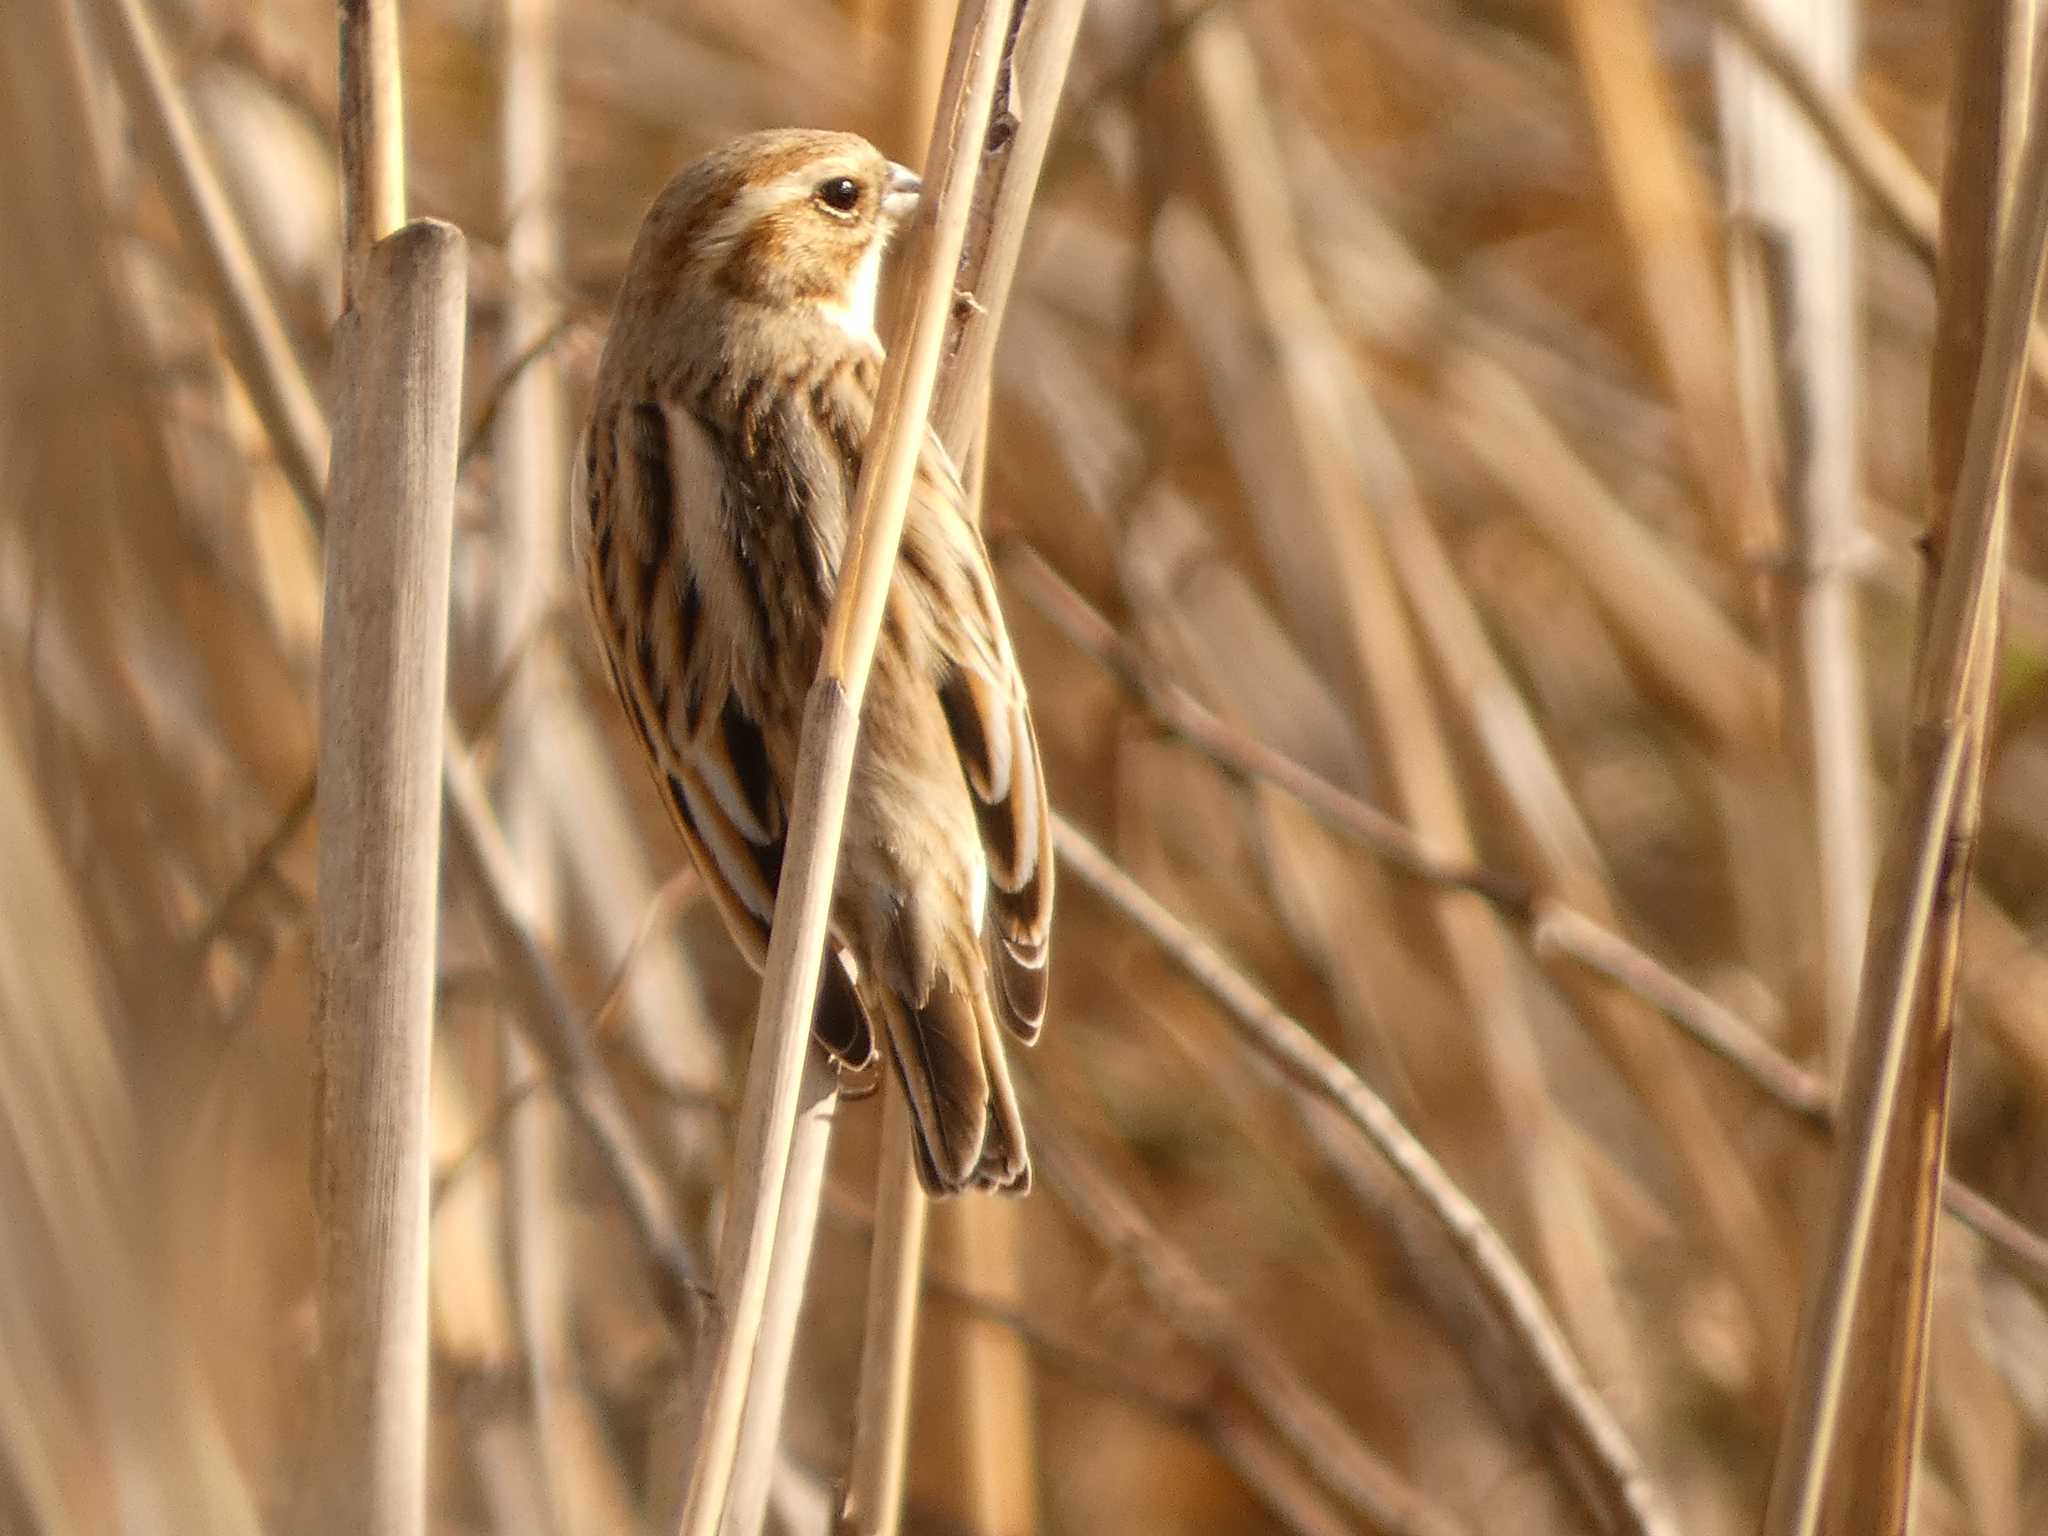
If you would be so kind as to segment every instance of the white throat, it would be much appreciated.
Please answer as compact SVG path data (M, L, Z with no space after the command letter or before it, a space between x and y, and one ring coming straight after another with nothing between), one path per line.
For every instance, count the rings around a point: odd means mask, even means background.
M819 312L854 340L880 347L875 327L881 263L886 242L878 237L870 245L858 263L842 300L818 300Z

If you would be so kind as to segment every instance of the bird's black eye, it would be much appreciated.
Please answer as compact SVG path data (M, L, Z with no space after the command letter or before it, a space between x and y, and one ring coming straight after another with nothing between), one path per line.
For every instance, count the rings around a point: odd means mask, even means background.
M827 208L840 213L851 213L858 205L861 190L858 182L849 177L841 176L826 179L816 188L816 196Z

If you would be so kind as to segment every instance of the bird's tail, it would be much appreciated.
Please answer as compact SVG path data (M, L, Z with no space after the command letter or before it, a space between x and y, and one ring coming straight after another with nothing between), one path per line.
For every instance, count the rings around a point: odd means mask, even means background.
M860 1001L884 1038L881 1043L909 1100L919 1173L928 1192L943 1196L974 1187L1019 1194L1029 1189L1030 1167L1020 1112L990 997L986 962L977 947L950 945L934 968L922 999L870 972L859 983Z

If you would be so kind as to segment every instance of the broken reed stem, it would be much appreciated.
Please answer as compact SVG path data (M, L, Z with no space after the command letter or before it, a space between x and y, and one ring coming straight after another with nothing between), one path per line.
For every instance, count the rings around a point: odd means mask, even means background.
M251 400L307 518L317 531L326 523L328 426L249 254L247 244L164 63L161 46L139 0L95 0L103 9L105 37L158 184L176 212L221 326L229 363ZM456 721L444 723L448 853L474 875L486 922L498 940L499 958L533 1009L520 1015L563 1087L574 1119L600 1152L600 1164L614 1180L671 1318L682 1325L691 1294L682 1244L646 1152L601 1059L584 1047L581 1022L538 939L482 785L459 777L469 757Z
M819 677L807 701L787 841L744 1096L720 1254L716 1297L702 1338L705 1387L680 1531L686 1536L711 1536L723 1518L767 1297L819 966L822 958L859 715L928 416L978 169L1012 4L982 0L959 21L971 30L961 88L941 114L925 164L932 193L932 231L910 309L893 336L855 499L840 580L824 639Z
M1595 1516L1637 1536L1672 1536L1677 1527L1632 1445L1593 1388L1540 1292L1493 1226L1386 1104L1341 1061L1065 820L1056 817L1056 845L1063 866L1151 939L1182 971L1217 1002L1250 1044L1273 1062L1293 1084L1327 1103L1368 1142L1458 1254L1471 1281L1545 1396L1556 1421L1555 1432L1590 1485Z
M315 1158L321 1370L326 1402L314 1491L300 1511L306 1531L404 1536L424 1530L427 1408L427 1088L434 1008L448 590L466 303L464 238L452 226L421 220L374 244L341 327L339 412L322 649Z
M1004 574L1069 641L1104 668L1159 724L1237 781L1270 785L1293 799L1345 840L1417 879L1474 891L1517 923L1539 961L1561 957L1623 987L1706 1050L1739 1072L1767 1098L1820 1132L1833 1131L1833 1097L1827 1083L1778 1052L1759 1030L1711 995L1694 986L1606 922L1535 888L1511 873L1441 855L1398 819L1343 790L1300 762L1227 723L1161 670L1027 544L1014 540L1005 548ZM1944 1180L1944 1199L1951 1213L1979 1234L2004 1264L2048 1294L2048 1241L1953 1177Z
M1898 1201L1940 1177L1959 910L1977 830L1973 794L1986 735L2010 474L2026 380L2026 357L2048 249L2048 49L2032 60L2032 102L2008 219L1993 248L1986 334L1970 395L1968 424L1922 636L1899 806L1873 906L1862 1002L1845 1085L1826 1236L1803 1310L1794 1399L1781 1433L1764 1531L1770 1536L1807 1536L1824 1528L1888 1534L1905 1528L1918 1437L1933 1250L1931 1218L1877 1226L1880 1197ZM1959 206L1999 208L1999 154L1994 152L1951 168L1977 185L1949 190ZM1883 1373L1881 1392L1848 1394L1843 1388L1873 1352L1891 1350L1909 1333L1904 1368ZM1965 11L1963 24L2005 25L2001 6Z
M884 1093L876 1203L852 1454L838 1529L845 1536L895 1536L901 1522L912 1381L929 1202L916 1177L907 1102L902 1094Z
M339 387L324 584L317 809L321 828L316 956L314 1183L323 1419L311 1484L298 1512L309 1531L411 1536L424 1530L428 1380L428 1087L435 999L449 587L466 324L466 246L460 231L432 220L406 225L395 3L342 0L340 7L344 308L336 345Z

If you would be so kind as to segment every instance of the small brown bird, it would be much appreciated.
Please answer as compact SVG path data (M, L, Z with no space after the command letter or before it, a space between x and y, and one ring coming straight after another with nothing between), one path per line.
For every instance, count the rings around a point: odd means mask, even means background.
M873 326L881 256L919 196L919 180L853 134L790 130L744 136L682 171L659 195L639 231L616 306L571 491L580 564L614 682L684 839L736 942L757 970L764 964L806 696L817 672L883 354ZM1030 1167L1002 1034L1030 1043L1044 1018L1053 880L1050 826L1035 734L982 541L945 450L927 434L864 709L813 1028L837 1059L860 1068L885 1051L911 1103L923 1182L932 1192L1028 1188Z

